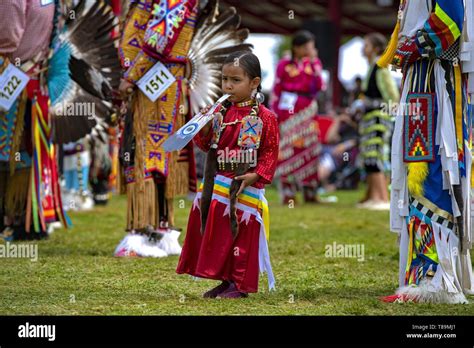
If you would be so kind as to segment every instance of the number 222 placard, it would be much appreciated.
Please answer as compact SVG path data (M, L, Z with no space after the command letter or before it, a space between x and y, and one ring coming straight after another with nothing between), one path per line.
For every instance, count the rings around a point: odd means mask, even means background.
M175 77L171 73L161 62L158 62L139 80L137 84L140 89L152 102L155 102L172 83L176 81Z
M26 86L29 80L29 77L19 69L14 66L11 63L0 76L0 109L6 111L10 109L17 98L22 91Z

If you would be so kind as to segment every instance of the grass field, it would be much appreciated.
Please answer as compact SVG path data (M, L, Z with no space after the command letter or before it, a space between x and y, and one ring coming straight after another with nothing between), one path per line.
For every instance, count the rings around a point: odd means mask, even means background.
M31 315L302 315L474 315L474 305L387 304L379 301L380 296L392 294L397 285L398 254L395 234L388 232L388 212L372 212L354 209L354 205L362 192L338 192L339 202L335 204L298 206L291 208L278 205L276 190L269 188L268 193L271 215L271 230L270 251L278 290L269 294L265 276L260 280L260 292L242 300L210 300L201 298L202 293L215 285L216 281L194 280L188 276L180 276L175 273L178 256L159 259L137 258L113 258L113 250L124 235L126 197L114 197L108 206L97 208L92 212L70 214L74 224L71 230L56 230L49 240L39 242L37 263L26 259L3 258L0 262L0 314ZM336 244L359 244L364 246L364 262L354 258L331 258L325 256L325 246ZM190 203L186 201L185 209L176 208L178 226L186 226Z

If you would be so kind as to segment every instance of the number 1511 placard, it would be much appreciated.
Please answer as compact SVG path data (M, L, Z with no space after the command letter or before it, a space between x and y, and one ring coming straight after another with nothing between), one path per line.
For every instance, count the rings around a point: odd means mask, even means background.
M175 77L171 73L161 62L158 62L139 80L137 84L140 89L152 102L155 102L172 83L176 81Z

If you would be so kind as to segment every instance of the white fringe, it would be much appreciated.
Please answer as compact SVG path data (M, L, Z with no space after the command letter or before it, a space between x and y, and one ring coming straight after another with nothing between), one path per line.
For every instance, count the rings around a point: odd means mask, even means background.
M399 274L399 289L396 294L404 294L412 298L416 297L418 302L453 303L468 303L464 294L468 294L474 291L474 281L471 264L470 253L462 254L459 248L459 240L454 231L452 231L432 221L432 226L439 263L433 279L423 279L418 287L413 285L409 286L405 286L405 269L407 264L408 254L408 233L405 225L401 231Z
M115 249L114 256L121 257L135 256L146 257L152 257L159 258L171 255L180 255L181 251L181 247L179 244L178 239L180 235L180 232L175 230L168 230L168 232L163 233L163 237L158 241L149 241L149 236L133 233L128 233Z
M169 232L165 233L164 234L162 238L158 243L158 247L164 251L169 255L180 255L182 250L182 249L179 243L178 239L180 235L180 232L175 230L170 229Z
M423 279L418 286L412 285L406 286L399 288L396 292L397 295L402 295L406 296L411 299L415 302L420 303L433 303L462 304L467 304L468 301L463 293L451 293L445 290L437 290L432 287L429 281Z

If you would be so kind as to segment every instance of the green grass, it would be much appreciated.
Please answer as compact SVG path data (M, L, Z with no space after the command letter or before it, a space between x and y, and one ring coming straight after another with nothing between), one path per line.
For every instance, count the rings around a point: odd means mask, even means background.
M354 209L354 205L362 192L338 192L339 202L335 204L317 205L297 205L294 209L278 205L276 191L270 187L268 191L271 215L271 231L270 250L274 272L277 280L277 291L269 294L265 276L260 280L260 292L242 300L209 300L201 298L202 293L215 285L216 281L194 280L188 276L175 274L178 256L161 259L139 258L113 258L113 250L124 235L126 197L114 197L108 206L97 208L92 212L70 214L75 226L69 230L57 230L49 240L39 242L39 257L37 263L26 259L5 258L0 260L0 314L33 315L290 315L474 315L474 305L387 304L378 300L380 296L392 294L397 286L398 253L395 234L388 232L388 212L372 212ZM353 258L325 258L325 246L334 242L341 244L363 244L365 248L365 260L360 262ZM191 203L186 200L186 207L180 209L176 203L177 225L185 227Z

